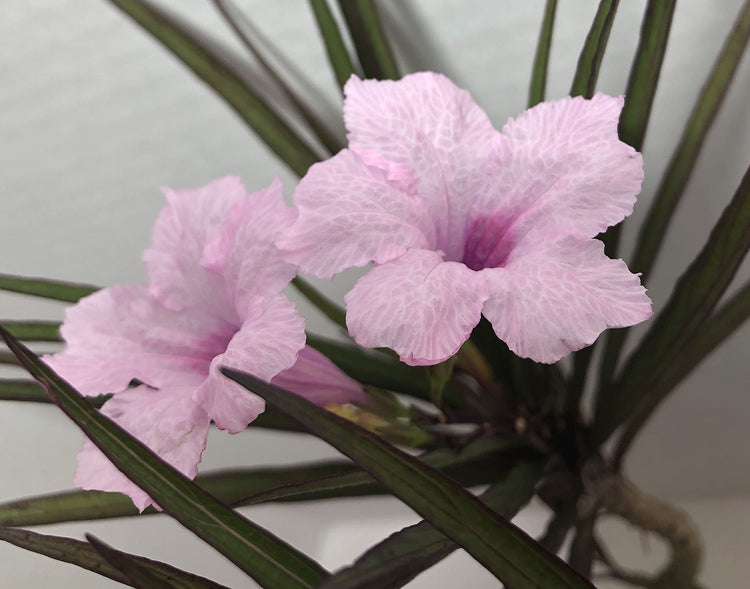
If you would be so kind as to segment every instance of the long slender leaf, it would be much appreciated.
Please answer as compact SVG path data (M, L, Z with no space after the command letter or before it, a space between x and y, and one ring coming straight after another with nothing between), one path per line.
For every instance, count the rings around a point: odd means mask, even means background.
M225 374L289 415L356 462L423 517L464 548L499 578L519 589L532 588L592 588L591 584L568 568L563 562L547 553L524 533L484 505L475 497L450 479L360 427L312 404L303 398L263 382L249 375L223 367Z
M350 55L345 45L340 31L326 0L309 0L317 22L318 27L325 44L329 60L339 85L342 89L348 80L356 71Z
M750 317L750 281L744 287L703 323L695 335L686 344L681 353L676 356L664 371L660 380L651 389L642 409L630 417L626 423L614 453L614 461L619 464L638 433L655 409L674 389L686 377L717 347Z
M128 578L110 564L88 543L70 538L41 534L26 530L0 527L0 539L21 548L35 552L60 561L70 563L110 578L121 583L130 585ZM224 586L199 576L186 572L164 563L139 556L120 553L151 571L157 579L171 582L170 586L182 589L226 589Z
M344 309L332 301L308 282L298 276L292 279L292 285L317 308L336 324L346 329L346 313Z
M543 101L545 97L545 92L547 76L547 72L557 4L557 0L547 0L541 29L532 70L532 78L529 93L528 106L531 107Z
M24 321L8 320L2 319L0 322L14 337L23 341L46 342L58 342L62 341L60 334L60 323L52 321Z
M319 589L394 589L403 585L453 552L458 546L427 522L423 521L399 531L367 551L351 566L338 572L323 583ZM541 462L521 462L511 469L503 480L497 482L480 496L480 500L507 519L511 518L532 497L534 487L542 472Z
M289 126L239 74L232 63L177 18L143 0L109 0L116 6L157 39L196 74L200 79L217 92L257 134L275 154L279 156L294 172L301 176L320 158Z
M16 276L17 275L0 274L0 290L4 290L66 302L76 302L82 298L91 294L96 291L97 287L88 285L48 279Z
M691 175L707 134L723 101L746 48L750 34L750 2L746 1L736 19L732 28L694 106L681 138L657 190L654 201L640 230L631 268L640 272L644 281L650 275L665 234ZM629 331L625 329L609 332L600 373L600 389L605 389L613 378L617 363Z
M262 585L269 587L311 588L317 586L328 575L319 565L268 532L230 509L162 460L145 446L108 418L98 412L76 391L5 330L0 327L0 333L8 346L32 375L44 386L60 407L119 470L145 491L170 515L223 554Z
M213 0L214 4L243 44L250 52L294 108L330 153L335 154L344 147L343 138L339 138L330 126L310 105L314 97L318 99L325 99L315 89L293 65L286 60L280 63L278 58L279 54L271 44L253 24L247 16L239 10L231 0ZM280 70L281 65L294 76L297 82L303 86L305 99L304 100L286 80ZM271 64L272 59L276 62L276 66Z
M619 0L601 0L579 58L570 93L571 96L581 95L590 99L594 95L600 67L606 48L613 21L619 4Z
M750 171L749 167L731 201L722 214L701 251L679 279L668 302L626 364L621 377L609 394L610 403L597 405L594 428L596 441L603 441L635 410L641 413L643 406L652 406L653 387L664 377L664 371L691 338L695 337L704 321L708 318L730 282L750 247Z
M356 49L362 67L367 78L398 80L401 77L387 38L382 28L374 0L339 0L340 7Z

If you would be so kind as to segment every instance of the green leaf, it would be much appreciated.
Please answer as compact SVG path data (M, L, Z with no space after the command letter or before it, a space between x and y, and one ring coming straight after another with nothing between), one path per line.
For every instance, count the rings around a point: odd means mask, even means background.
M44 403L52 403L52 400L43 387L36 382L25 379L0 379L0 400L5 400ZM93 397L86 397L88 403L95 407L100 407L111 395L107 394Z
M725 97L746 48L750 34L750 2L745 2L700 93L675 151L656 192L655 199L640 230L631 267L634 271L641 272L643 282L650 275L665 234L691 175L707 134ZM608 335L600 373L600 389L606 388L614 377L615 369L629 330L625 329L612 332Z
M613 21L619 4L619 0L601 0L579 58L573 82L571 87L570 96L576 96L580 95L590 99L594 95L600 67L606 48Z
M401 77L390 47L388 40L383 31L374 0L339 0L340 7L356 49L360 61L366 78L397 80Z
M545 7L545 11L539 38L532 71L532 77L529 94L528 106L531 107L543 101L545 97L545 93L548 65L554 25L555 16L557 5L557 0L547 0Z
M62 341L60 334L60 323L51 321L28 321L0 320L0 323L16 338L23 341L46 342L58 342Z
M19 547L64 562L70 563L110 578L123 584L131 585L128 579L118 568L111 565L88 543L70 538L41 534L26 530L0 527L0 539ZM186 572L164 563L146 558L115 551L126 558L149 570L160 581L170 581L170 587L185 589L226 589L224 586L199 576Z
M338 572L323 583L319 589L394 589L403 585L453 552L458 546L425 520L395 533L363 554L353 565ZM527 503L533 494L534 486L542 474L542 464L538 462L521 462L512 468L503 479L497 482L480 496L480 500L506 518L510 518Z
M66 302L76 302L82 298L95 292L98 288L93 286L82 284L47 279L26 277L4 274L0 274L0 290L3 290L25 294Z
M302 72L281 54L278 50L231 0L213 0L214 4L240 40L267 74L320 141L332 155L344 148L343 136L339 137L328 121L324 120L310 105L314 99L325 100L324 96L307 80ZM282 71L287 71L302 92L302 97L284 77Z
M346 313L344 309L332 301L308 282L298 276L292 279L292 285L319 310L335 323L346 330Z
M223 554L262 585L270 587L311 588L316 586L328 575L319 565L262 528L252 523L216 499L162 460L145 446L108 418L97 411L76 391L5 330L0 327L0 333L8 346L26 368L46 389L60 407L119 470L146 492L170 515Z
M657 384L672 361L681 354L686 344L697 335L734 276L750 246L750 168L748 168L736 192L715 226L702 250L678 280L667 303L627 362L620 379L607 394L608 403L600 402L597 408L594 427L595 441L602 442L628 417L654 407L653 397L660 397Z
M631 416L625 424L614 453L615 462L620 463L635 437L658 405L667 397L684 378L750 317L750 281L745 286L708 319L703 322L697 332L685 345L681 353L675 356L669 365L663 369L661 378L651 388L640 411Z
M356 73L351 57L345 45L337 23L333 16L326 0L309 0L317 22L318 27L325 44L329 60L339 85L342 89L350 77Z
M230 105L244 122L248 124L273 152L281 158L295 173L302 176L312 164L319 160L318 155L288 125L243 78L229 59L211 44L205 42L205 36L197 34L188 26L175 17L143 0L110 0L114 4L166 47Z
M389 444L370 432L323 409L298 396L263 382L247 374L224 368L223 373L298 421L317 436L335 447L373 475L383 485L433 525L465 549L497 577L519 589L534 588L592 588L591 584L576 574L563 563L539 547L531 538L483 504L474 496L449 478Z

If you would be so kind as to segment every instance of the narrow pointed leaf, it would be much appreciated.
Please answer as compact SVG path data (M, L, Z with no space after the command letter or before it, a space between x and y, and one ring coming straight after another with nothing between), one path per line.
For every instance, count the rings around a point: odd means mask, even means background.
M579 58L570 93L571 97L580 95L590 99L594 95L600 67L606 48L613 21L619 4L619 0L601 0Z
M157 39L196 74L199 78L214 90L231 106L244 122L248 124L273 152L277 155L298 175L304 175L308 168L319 159L316 154L265 101L260 95L251 88L228 59L177 18L143 0L111 0L111 2Z
M0 323L16 338L23 341L46 342L58 342L62 341L60 334L60 323L51 321L28 321L0 320Z
M390 45L381 25L374 0L339 0L339 4L361 63L366 78L398 80L400 76Z
M629 418L619 439L614 455L615 462L620 463L636 436L655 409L675 388L695 368L750 317L750 281L717 311L703 323L697 332L685 345L681 353L677 355L666 368L658 382L652 386L640 410Z
M519 589L592 588L591 584L576 574L560 560L548 554L523 532L483 504L474 496L441 473L425 465L415 458L397 449L370 432L295 395L240 372L223 368L225 374L289 415L367 470L384 486L437 528L465 549L497 577Z
M213 0L214 4L240 40L255 58L266 73L272 80L320 141L332 155L344 148L343 137L338 137L327 121L317 114L313 108L309 106L313 99L324 100L322 94L316 92L315 87L304 78L302 72L286 60L279 64L279 53L270 42L237 7L231 0ZM298 84L302 86L304 99L290 85L280 71L281 66L295 77ZM272 65L271 60L276 61L276 66Z
M229 508L162 460L145 446L108 418L94 409L83 397L5 330L0 327L0 332L9 347L27 369L45 388L59 406L112 462L120 470L148 494L170 515L223 554L262 585L270 587L313 588L328 575L320 566L284 542Z
M344 309L332 301L321 292L299 276L292 279L292 285L309 301L324 314L335 323L346 330L346 314Z
M547 76L547 72L557 5L557 0L547 0L541 29L532 70L532 78L529 93L528 106L532 107L544 100Z
M323 583L319 589L393 589L401 587L425 570L440 561L459 547L425 520L395 533L363 554L353 565L338 572ZM541 462L521 462L511 469L503 480L497 482L480 496L480 500L505 518L512 518L530 499L535 485L542 473Z
M631 266L634 271L641 272L644 282L651 273L665 234L694 168L706 137L719 110L747 46L750 35L750 1L746 1L736 19L733 27L708 77L694 106L681 138L657 190L654 201L641 228ZM608 333L600 377L601 388L606 388L613 378L617 362L630 330L624 329Z
M20 401L25 402L44 403L48 404L53 402L50 398L45 389L37 382L26 379L0 379L0 400ZM86 398L87 402L96 407L100 407L111 395L107 394Z
M350 77L356 73L350 54L343 40L342 34L326 0L309 0L320 32L325 44L329 60L341 90Z
M670 298L626 364L621 377L609 394L610 402L598 404L595 422L595 439L602 442L628 417L652 405L649 398L655 386L664 376L665 370L691 339L695 337L728 286L750 247L750 168L748 168L736 192L715 226L702 250L678 280Z
M48 279L26 277L4 274L0 274L0 290L4 290L66 302L76 302L82 298L95 292L99 288L88 285Z
M131 585L128 579L118 568L111 565L88 543L70 538L36 533L26 530L0 527L0 539L21 548L35 552L60 561L70 563L110 578L121 583ZM143 557L119 552L125 557L150 570L157 579L171 582L170 586L182 589L226 589L224 586L194 574L176 568L170 565Z

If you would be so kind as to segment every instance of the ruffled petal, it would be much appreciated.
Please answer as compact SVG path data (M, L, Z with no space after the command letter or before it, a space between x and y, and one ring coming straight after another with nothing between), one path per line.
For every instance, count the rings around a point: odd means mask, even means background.
M83 299L67 310L61 333L67 344L64 352L45 357L45 361L65 379L85 394L91 395L124 390L133 378L155 387L203 380L207 376L210 359L223 351L235 330L234 326L191 309L176 312L165 308L151 297L145 284L115 286L101 290Z
M410 247L430 247L430 220L418 201L389 183L383 172L368 166L349 150L344 150L332 158L312 166L299 184L294 194L294 201L299 210L299 216L295 224L277 243L289 260L299 265L302 271L323 278L329 278L348 267L364 265L373 260L382 263L399 256Z
M304 322L291 302L282 295L251 301L252 307L245 310L246 317L241 327L230 341L225 352L216 356L211 363L210 375L199 391L199 398L218 427L236 433L246 428L265 408L264 401L221 374L218 369L223 366L249 373L267 382L281 371L292 366L296 360L298 351L305 345Z
M153 229L151 248L145 251L143 257L150 279L150 292L167 306L176 310L191 306L198 306L230 321L232 306L228 304L223 277L217 274L207 273L201 264L206 246L218 237L231 209L238 203L248 199L248 194L238 177L230 176L213 181L202 188L175 191L167 188L163 190L168 203L162 210Z
M122 393L108 400L101 411L146 445L163 459L189 478L194 478L205 446L210 422L207 413L193 398L194 389L190 387L168 387L157 391L145 386L140 386ZM89 490L120 492L129 496L140 511L153 503L152 499L117 469L91 441L86 438L83 449L78 458L78 467L74 481L76 486Z
M274 243L283 230L290 228L296 217L296 210L285 204L280 178L276 178L267 189L255 192L232 207L218 237L209 243L203 251L201 263L203 267L223 277L228 291L234 295L233 304L240 308L244 306L243 301L249 297L268 294L276 294L282 291L296 274L296 266L283 260L281 254Z
M541 103L508 122L494 142L487 173L487 185L480 191L467 225L465 263L474 269L500 266L510 251L519 247L530 247L541 241L554 241L564 235L578 234L584 237L593 237L618 222L631 213L643 179L642 155L618 139L617 126L624 99L598 94L590 100L577 97Z
M363 347L388 347L396 351L404 362L411 365L431 365L445 360L455 354L479 321L482 307L488 296L483 276L456 262L445 262L438 253L425 250L410 250L401 257L386 264L375 267L357 282L355 286L345 297L347 309L347 324L350 334Z
M603 243L597 240L569 237L555 243L542 244L528 255L515 257L506 266L482 271L487 280L490 295L482 312L492 324L496 333L516 354L539 362L552 363L572 352L593 343L600 333L606 328L630 326L644 321L652 315L651 302L637 275L630 273L624 262L605 257Z
M369 399L362 389L362 385L342 372L338 367L325 356L309 346L305 346L300 351L296 362L292 367L279 373L271 380L271 384L295 393L320 406L343 404L353 401L365 401Z
M429 72L407 75L399 81L360 80L352 76L345 86L344 114L351 148L370 165L381 168L403 190L424 200L436 230L437 248L445 252L449 259L460 259L462 250L462 236L466 213L483 183L487 154L493 138L497 134L487 116L466 91L458 88L445 76Z

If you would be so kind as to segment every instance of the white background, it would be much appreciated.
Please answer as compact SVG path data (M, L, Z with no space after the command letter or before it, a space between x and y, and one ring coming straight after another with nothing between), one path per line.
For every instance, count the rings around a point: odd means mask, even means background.
M44 276L107 285L144 279L140 255L148 244L152 224L162 204L159 186L194 187L226 174L240 174L250 190L264 187L279 173L289 194L295 180L225 105L150 38L104 0L37 0L4 3L0 30L0 272ZM706 583L718 588L743 587L750 567L745 561L750 514L750 461L747 435L750 330L745 326L687 380L652 420L632 452L627 472L646 491L681 503L696 517L708 540ZM530 69L544 3L540 1L423 0L409 3L427 26L428 35L408 37L423 53L420 67L439 67L472 93L498 126L525 108ZM664 304L677 277L699 249L742 176L750 153L750 68L744 60L663 245L663 253L647 287L657 310ZM678 6L645 148L646 183L624 239L626 261L641 220L701 85L741 3L737 0L683 0ZM5 403L0 406L0 501L70 487L81 435L52 407ZM371 543L415 518L395 501L376 500L289 506L263 506L246 510L250 516L335 569ZM235 587L248 586L244 575L167 518L54 526L46 531L80 537L87 530L118 547L183 566ZM306 1L300 0L238 2L330 99L334 112L340 108L340 98ZM289 436L252 431L235 436L212 432L202 470L240 464L275 464L335 454L324 445ZM106 587L108 582L92 574L0 544L0 587ZM579 51L597 4L592 0L560 0L547 94L551 99L567 94ZM611 94L623 93L645 1L621 2L600 78L599 89ZM420 582L423 587L494 587L490 577L459 556ZM0 292L0 317L61 319L63 307ZM644 556L640 539L620 528L607 530L628 563L657 565L662 552L655 541ZM236 45L207 0L171 2L190 19ZM537 506L522 517L530 532L543 526L543 512ZM332 333L321 318L302 305L312 330ZM749 277L746 263L735 286ZM333 290L345 291L347 280Z

